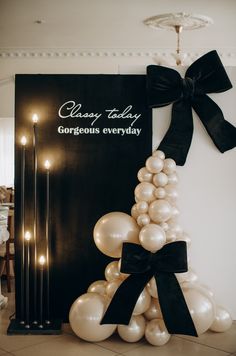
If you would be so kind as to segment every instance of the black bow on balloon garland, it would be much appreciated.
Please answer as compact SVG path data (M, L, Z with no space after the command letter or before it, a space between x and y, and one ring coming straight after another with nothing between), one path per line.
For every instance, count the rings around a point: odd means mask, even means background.
M236 147L236 128L231 124L225 120L222 112L218 105L209 97L205 94L212 93L217 93L226 91L233 87L222 64L217 52L214 50L197 59L186 71L185 78L181 78L180 74L176 70L161 66L153 65L147 66L147 88L148 102L149 106L153 108L165 106L173 103L172 112L171 124L158 149L164 152L167 157L174 159L177 165L184 165L191 143L193 132L193 127L192 108L194 109L214 143L221 153Z
M123 243L121 266L121 272L131 274L128 278L124 280L116 292L100 324L123 324L128 325L137 301L143 289L154 275L158 289L158 296L163 317L167 329L170 334L181 334L197 336L196 330L187 306L181 289L174 273L187 272L187 257L186 242L182 241L177 241L166 245L160 250L155 253L152 253L146 250L140 245L129 243Z

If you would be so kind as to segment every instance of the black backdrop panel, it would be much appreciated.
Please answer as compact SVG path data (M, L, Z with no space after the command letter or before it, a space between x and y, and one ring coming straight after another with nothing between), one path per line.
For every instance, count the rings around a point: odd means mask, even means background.
M16 142L15 163L16 213L16 287L17 317L20 311L20 267L21 233L20 208L21 192L20 188L21 154L20 137L26 134L28 142L26 149L26 218L26 229L33 230L33 170L32 115L36 112L39 116L37 128L38 170L38 205L37 220L38 252L43 254L45 246L46 173L43 164L47 157L52 163L50 174L51 193L50 197L51 211L51 240L52 244L51 265L51 309L54 316L67 320L69 308L74 300L86 291L90 283L99 279L104 279L104 268L112 259L102 254L96 247L93 240L93 228L97 220L106 213L113 211L129 212L134 202L134 189L137 183L137 172L151 152L152 134L151 113L146 104L145 76L141 75L16 75L15 118L15 134ZM31 274L31 285L34 280Z

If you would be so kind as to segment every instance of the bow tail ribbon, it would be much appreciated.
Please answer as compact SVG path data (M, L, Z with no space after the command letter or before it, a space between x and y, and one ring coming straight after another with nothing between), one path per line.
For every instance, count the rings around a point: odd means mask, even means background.
M174 273L158 272L154 274L156 282L158 286L158 296L163 317L167 329L170 334L183 334L187 335L198 336L182 292ZM121 285L116 292L102 319L101 324L121 324L128 325L139 296L146 285L149 282L153 275L152 270L141 274L131 274Z
M230 123L225 119L223 113L220 108L211 98L206 95L200 96L195 96L192 102L192 106L195 111L199 117L205 128L215 145L221 153L223 153L235 147L236 139L236 128Z
M170 158L174 158L176 162L180 165L184 165L191 144L193 133L193 125L192 110L190 102L186 100L180 100L172 104L172 116L170 125L167 132L164 137L159 146L158 149L165 152L166 157Z

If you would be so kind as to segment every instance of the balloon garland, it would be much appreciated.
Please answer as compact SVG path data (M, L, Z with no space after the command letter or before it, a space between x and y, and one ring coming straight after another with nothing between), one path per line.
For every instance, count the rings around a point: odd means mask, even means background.
M135 188L135 203L131 210L131 216L122 212L110 212L99 219L94 228L94 240L97 247L103 254L116 258L120 258L122 253L122 246L125 241L141 245L144 249L153 253L162 249L165 245L177 241L185 241L188 247L190 243L190 239L178 222L179 211L176 205L178 194L177 188L178 178L176 171L176 162L170 158L165 159L165 154L158 149L146 161L145 167L141 168L138 173L139 184ZM101 321L117 289L129 275L121 272L121 260L116 260L108 264L105 270L105 280L96 281L89 286L87 293L77 298L71 307L69 315L70 324L75 334L82 339L92 342L96 342L104 340L111 336L116 330L121 338L127 342L136 342L145 336L146 340L152 345L159 346L166 344L171 337L165 325L158 297L158 290L153 276L141 293L134 308L132 316L128 325L117 325L105 324L101 325ZM202 334L209 329L216 332L223 332L231 327L232 321L230 314L222 307L216 305L212 293L207 286L201 285L195 272L190 267L187 272L175 274L179 283L198 335Z

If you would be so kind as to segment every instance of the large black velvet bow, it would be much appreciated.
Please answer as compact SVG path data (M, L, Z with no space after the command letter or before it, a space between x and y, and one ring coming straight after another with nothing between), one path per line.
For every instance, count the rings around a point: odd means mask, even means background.
M164 321L169 333L174 334L181 334L197 336L196 330L187 306L181 289L174 273L187 272L187 261L186 242L182 241L177 241L166 245L160 250L155 253L152 253L146 250L140 245L129 243L124 243L122 252L121 271L131 275L125 280L124 280L116 292L100 324L123 324L128 325L134 308L140 294L150 280L154 275L158 289L158 296Z
M167 157L173 158L178 165L184 165L192 139L193 131L192 107L195 110L217 148L222 153L235 147L236 145L236 128L231 124L225 120L222 112L218 105L210 98L205 94L210 93L217 93L226 91L232 87L231 83L216 51L214 50L204 55L194 62L187 70L183 79L176 70L161 66L153 65L147 66L147 90L149 106L153 108L165 106L173 102L171 124L158 149L164 151Z

